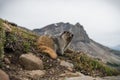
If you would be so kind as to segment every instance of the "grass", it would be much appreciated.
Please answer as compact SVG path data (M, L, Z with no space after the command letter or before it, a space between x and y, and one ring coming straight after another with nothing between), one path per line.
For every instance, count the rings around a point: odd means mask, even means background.
M88 56L86 55L88 54L83 53L79 53L75 52L73 53L66 53L65 56L71 60L72 60L73 63L75 67L75 69L87 75L96 76L109 76L116 75L120 74L120 72L119 72L115 69L111 67L108 66L100 61L94 59Z
M8 51L10 50L16 53L19 53L17 52L22 53L26 53L30 51L33 51L34 48L36 48L36 42L35 44L37 37L38 39L38 35L37 35L30 31L26 29L24 29L15 25L13 25L9 22L5 21L1 19L0 20L0 29L4 26L2 25L1 25L4 21L12 30L12 31L8 33L4 32L4 36L3 37L5 37L6 38L2 38L2 37L1 35L0 38L4 40L6 42L4 44L0 42L0 49L3 49L0 51L4 51L5 48L7 52ZM5 31L3 30L2 30L0 31Z
M3 21L4 20L0 19L0 59L2 59L4 54L4 49L5 37L5 31L3 25L2 26Z

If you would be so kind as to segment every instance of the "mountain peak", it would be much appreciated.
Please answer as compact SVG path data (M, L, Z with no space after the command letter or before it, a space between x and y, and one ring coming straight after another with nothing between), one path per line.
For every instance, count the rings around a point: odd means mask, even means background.
M82 25L80 23L76 23L75 25L68 23L70 22L64 23L65 22L61 22L57 23L48 25L41 29L36 29L32 30L34 31L40 34L40 35L47 34L45 33L53 35L58 34L64 31L69 31L73 33L74 33L75 36L73 37L77 39L73 39L77 42L78 41L85 42L89 42L90 41L88 36Z
M74 25L76 26L80 26L82 25L78 22Z

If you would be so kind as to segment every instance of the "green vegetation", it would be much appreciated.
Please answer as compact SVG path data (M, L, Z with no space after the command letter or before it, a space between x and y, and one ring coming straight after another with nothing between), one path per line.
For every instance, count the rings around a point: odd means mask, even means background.
M5 31L3 26L2 23L3 22L1 18L0 21L0 59L2 59L4 55L4 49L5 37Z
M23 42L23 47L24 47L23 51L25 52L29 52L30 50L30 43L28 42Z
M15 53L26 53L30 51L33 52L33 51L36 47L36 43L35 43L38 36L30 31L26 29L19 27L15 25L12 25L12 23L5 21L1 19L0 20L0 50L1 48L0 52L0 56L2 56L4 52L4 48L5 50L6 51L11 52L11 51ZM7 24L12 30L11 32L7 32L4 30L4 26L2 24L3 22Z
M75 67L75 69L87 75L96 76L110 76L119 74L119 72L117 70L106 65L100 61L98 61L90 57L83 53L79 53L76 52L72 53L66 53L65 56L71 60L72 60L73 63Z

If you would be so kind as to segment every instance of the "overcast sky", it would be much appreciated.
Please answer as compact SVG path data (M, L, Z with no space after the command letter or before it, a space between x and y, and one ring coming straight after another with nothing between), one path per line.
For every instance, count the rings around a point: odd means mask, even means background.
M115 46L119 44L120 44L120 0L0 0L0 17L4 19L6 19L19 25L31 29L44 27L45 26L52 23L63 22L69 22L73 24L74 24L77 22L78 22L82 25L83 25L89 36L91 38L94 40L107 46Z

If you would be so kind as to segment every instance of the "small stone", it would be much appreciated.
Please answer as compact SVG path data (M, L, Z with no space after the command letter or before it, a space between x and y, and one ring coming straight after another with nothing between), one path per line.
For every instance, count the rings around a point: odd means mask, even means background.
M9 69L11 67L8 65L6 65L6 68Z
M9 77L9 75L4 72L4 71L0 69L0 80L10 80Z
M20 72L21 71L24 69L20 68Z
M73 70L73 68L69 67L67 69L72 72Z
M4 62L7 64L10 64L11 63L9 59L10 58L4 58Z

